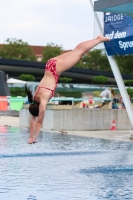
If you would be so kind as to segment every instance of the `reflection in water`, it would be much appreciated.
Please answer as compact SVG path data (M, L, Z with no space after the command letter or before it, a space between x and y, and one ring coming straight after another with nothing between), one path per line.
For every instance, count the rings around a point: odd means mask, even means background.
M20 128L18 127L4 126L0 126L0 134L5 134L12 133L12 134L16 133L20 133Z
M0 134L6 134L7 132L7 126L0 126Z
M16 133L20 133L20 128L18 127L9 127L9 133L15 134Z

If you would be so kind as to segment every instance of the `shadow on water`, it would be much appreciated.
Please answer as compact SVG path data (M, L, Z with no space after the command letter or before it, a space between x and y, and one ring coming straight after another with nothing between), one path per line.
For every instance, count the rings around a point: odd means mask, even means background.
M106 152L102 151L84 151L86 152L80 151L75 152L77 151L73 152L75 151L71 152L53 152L55 153L51 152L47 152L49 153L44 152L40 153L27 153L23 154L25 153L21 154L0 154L0 158L10 158L25 157L46 157L61 156L75 156L79 155L77 156L88 155L103 154L107 152L105 151Z
M30 194L28 198L27 196L27 200L37 200L37 198L35 196L31 195Z
M133 170L133 166L111 166L107 167L101 166L103 167L98 167L90 169L83 169L79 172L82 173L83 173L87 175L88 176L90 175L88 174L99 173L105 174L116 173L127 173L131 172L132 174Z

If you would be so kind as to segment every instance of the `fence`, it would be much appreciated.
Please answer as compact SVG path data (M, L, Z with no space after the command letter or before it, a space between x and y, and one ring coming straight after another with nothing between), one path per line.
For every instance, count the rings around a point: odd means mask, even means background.
M23 107L24 104L29 101L28 100L27 97L23 97L17 96L19 97L4 96L0 96L0 116L6 115L5 116L9 115L14 116L19 116L19 112ZM78 102L81 102L86 103L92 105L94 103L98 103L102 102L102 99L100 98L94 97L96 98L75 98L71 97L67 98L61 98L53 97L53 99L52 97L48 103L50 105L55 105L59 104L61 105L65 105L70 104L68 105L73 105ZM110 101L112 99L106 99L108 102L108 100ZM83 105L82 107L84 107Z

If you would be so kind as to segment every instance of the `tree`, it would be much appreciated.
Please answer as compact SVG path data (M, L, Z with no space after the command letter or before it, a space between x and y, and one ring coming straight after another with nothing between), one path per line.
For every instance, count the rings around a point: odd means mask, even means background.
M120 72L123 74L133 74L133 55L128 55L124 56L115 56L115 58L119 67Z
M45 48L44 46L43 55L42 61L46 63L48 60L61 54L62 52L63 51L61 46L56 45L54 43L48 44L47 45Z
M104 76L102 76L98 75L100 76L95 76L93 79L94 83L99 84L105 84L108 80L108 78Z
M131 99L132 97L133 99L133 89L131 88L127 88L127 92Z
M61 83L68 83L72 82L72 78L66 77L60 77L59 79Z
M19 77L20 80L27 81L34 81L35 79L36 78L32 75L28 74L21 74Z
M0 48L0 57L3 58L14 59L23 60L27 60L36 61L36 57L34 53L32 48L28 46L28 43L26 42L24 42L20 39L18 40L14 38L10 39L9 38L6 40L6 44L3 44Z
M14 88L10 88L10 92L12 97L20 96L25 97L26 95L25 89L24 88L16 87L12 87Z
M126 86L133 86L133 80L125 80L124 83Z
M68 92L62 91L64 92L59 92L59 95L65 97L70 97L77 98L81 98L82 97L82 93L80 92L76 92L74 91L70 92L72 91Z
M111 68L106 55L102 53L102 51L98 49L91 51L85 54L79 62L75 65L76 67L85 68L96 70L105 71L111 71Z

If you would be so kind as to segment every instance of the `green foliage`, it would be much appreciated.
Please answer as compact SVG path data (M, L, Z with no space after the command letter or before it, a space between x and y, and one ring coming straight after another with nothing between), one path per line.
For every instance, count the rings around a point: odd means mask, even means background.
M107 71L111 71L111 68L106 55L101 52L103 51L96 49L98 50L95 50L91 51L84 55L80 61L75 65L77 67L91 69L96 70Z
M18 40L14 38L10 39L9 38L6 40L6 44L3 44L0 48L0 57L5 58L11 59L26 60L36 61L36 57L34 53L32 48L28 46L28 43L26 42L24 42L20 39Z
M133 80L125 80L124 83L126 86L133 86Z
M105 84L108 80L108 78L104 76L102 76L98 75L100 76L96 76L93 78L93 82L97 84Z
M127 88L127 92L131 99L132 97L133 99L133 89L129 88Z
M62 47L54 44L55 43L49 43L51 44L47 44L46 48L45 46L43 52L43 56L42 61L46 63L48 60L54 57L59 56L62 52Z
M10 88L10 92L12 97L20 96L25 97L26 95L25 89L23 88L17 87L13 87L15 88Z
M99 97L101 92L99 91L93 91L92 93L95 97Z
M129 55L125 56L115 56L115 58L119 67L120 72L123 74L133 74L133 55Z
M82 94L79 92L59 92L59 95L62 96L67 97L80 98L82 97Z
M19 77L20 80L27 81L34 81L35 79L36 78L32 75L28 74L21 74Z
M60 77L59 80L61 83L68 83L72 82L72 78L66 77Z

